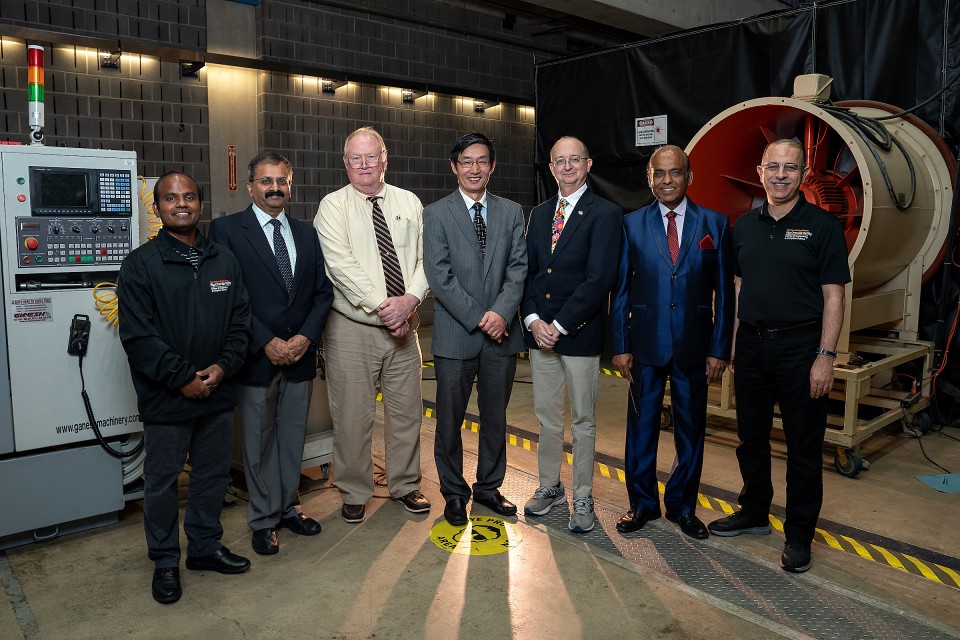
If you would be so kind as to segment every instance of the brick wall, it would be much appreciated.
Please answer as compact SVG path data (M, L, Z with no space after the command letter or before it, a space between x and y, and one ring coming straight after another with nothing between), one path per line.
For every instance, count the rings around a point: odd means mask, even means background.
M206 19L205 0L0 0L0 20L13 25L42 28L57 32L109 39L130 39L191 49L204 49L206 45Z
M123 55L120 70L100 69L98 55L93 50L40 43L45 45L45 145L56 146L134 150L138 157L138 170L142 175L155 176L172 169L182 170L195 177L202 186L209 183L208 148L209 137L206 88L200 80L180 80L178 64L132 54ZM27 143L27 77L26 48L24 43L5 38L0 43L0 72L3 82L0 104L0 120L5 126L1 139Z
M347 183L342 160L343 141L346 135L361 126L374 126L385 139L389 153L387 180L390 184L413 191L425 205L444 197L456 188L456 180L450 168L448 158L450 148L459 135L476 130L490 137L497 148L497 167L489 185L492 193L520 202L526 211L536 204L534 197L533 150L534 120L533 109L505 103L477 114L472 99L431 94L418 99L412 104L404 104L399 89L351 83L338 89L335 95L323 94L317 78L294 75L262 73L259 82L260 144L264 149L275 149L288 155L294 167L296 186L289 213L299 219L312 221L321 197Z
M358 0L349 8L337 8L347 3L333 2L314 3L309 0L272 0L260 4L259 34L261 55L268 60L290 61L344 71L366 73L403 83L472 89L509 99L533 99L534 55L540 60L558 55L555 51L567 48L566 35L537 33L536 26L522 17L506 26L503 11L485 10L482 3L472 2L445 3L434 0Z

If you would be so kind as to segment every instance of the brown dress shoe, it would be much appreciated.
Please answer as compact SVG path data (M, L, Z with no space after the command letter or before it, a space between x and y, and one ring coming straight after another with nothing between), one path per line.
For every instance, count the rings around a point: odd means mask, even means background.
M341 511L342 518L348 523L361 523L365 518L365 505L361 504L357 505L343 504Z
M401 497L392 499L401 502L406 510L413 513L422 513L429 512L431 508L431 504L427 498L418 490L414 490Z

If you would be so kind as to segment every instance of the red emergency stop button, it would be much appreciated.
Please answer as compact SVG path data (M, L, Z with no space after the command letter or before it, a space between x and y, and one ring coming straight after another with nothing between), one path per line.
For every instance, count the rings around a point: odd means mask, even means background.
M34 237L29 237L24 240L24 245L27 249L32 251L37 249L39 245L38 239Z

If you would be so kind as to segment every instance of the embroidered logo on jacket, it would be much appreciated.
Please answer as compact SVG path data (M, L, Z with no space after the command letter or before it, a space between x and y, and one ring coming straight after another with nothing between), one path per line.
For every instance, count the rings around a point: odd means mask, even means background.
M210 280L210 288L212 293L227 292L231 285L232 285L232 281L224 279L219 280Z

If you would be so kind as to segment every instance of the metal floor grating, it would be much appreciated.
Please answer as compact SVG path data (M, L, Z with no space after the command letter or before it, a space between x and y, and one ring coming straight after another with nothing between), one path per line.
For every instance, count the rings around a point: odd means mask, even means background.
M518 524L541 530L553 537L586 547L590 552L697 597L712 605L754 622L784 637L838 640L894 639L931 640L960 638L960 632L837 586L811 574L790 574L715 537L707 541L692 541L664 518L647 524L641 531L624 536L616 531L615 526L623 508L596 500L597 527L585 534L572 534L567 528L570 512L569 503L559 505L542 517L519 516ZM538 487L537 475L509 466L502 491L521 505ZM438 481L431 440L424 439L421 460L424 478L434 483ZM467 481L472 483L477 457L464 450L464 468ZM374 435L374 453L382 455L382 428Z

